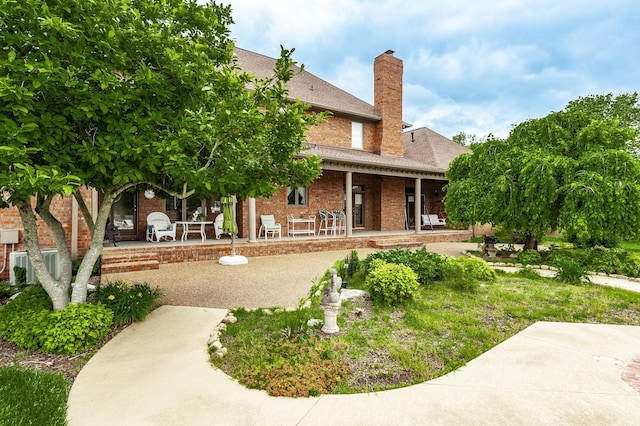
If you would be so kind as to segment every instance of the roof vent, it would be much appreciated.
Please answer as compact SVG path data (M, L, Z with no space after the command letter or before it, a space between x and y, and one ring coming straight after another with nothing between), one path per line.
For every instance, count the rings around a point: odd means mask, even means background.
M388 50L384 53L387 54L393 55L395 52L392 50Z

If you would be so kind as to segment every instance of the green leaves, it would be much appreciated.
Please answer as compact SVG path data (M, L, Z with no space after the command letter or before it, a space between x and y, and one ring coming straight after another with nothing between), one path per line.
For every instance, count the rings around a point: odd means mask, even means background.
M473 154L458 157L453 161L447 174L449 181L445 204L451 220L469 224L478 222L498 224L508 229L538 237L551 229L562 229L570 235L584 242L599 242L635 236L640 226L640 184L639 163L636 150L640 112L636 94L615 96L609 95L582 98L570 103L565 110L552 113L543 118L528 120L515 127L506 140L490 140L474 147Z

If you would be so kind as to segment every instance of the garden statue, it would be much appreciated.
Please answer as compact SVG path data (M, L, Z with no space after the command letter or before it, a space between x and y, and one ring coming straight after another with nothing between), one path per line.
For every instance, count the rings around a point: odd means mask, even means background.
M342 285L342 279L337 274L336 270L332 268L330 271L331 277L327 284L322 297L321 306L324 311L325 317L324 323L321 331L328 334L338 333L339 329L337 322L337 317L341 304L339 291Z

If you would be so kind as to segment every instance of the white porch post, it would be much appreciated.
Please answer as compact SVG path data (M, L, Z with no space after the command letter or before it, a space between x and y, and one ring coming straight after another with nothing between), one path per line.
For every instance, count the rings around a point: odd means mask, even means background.
M248 209L249 231L249 242L257 242L256 223L256 202L255 198L251 197L248 200Z
M346 208L345 210L346 220L346 237L352 237L353 217L353 199L352 193L353 181L352 172L346 172L345 181Z
M71 255L72 259L77 259L78 255L78 235L79 237L78 228L78 211L79 207L77 201L75 197L71 196L72 202L72 214L71 245Z
M421 194L422 193L421 186L421 179L416 177L415 182L415 192L414 215L415 233L417 234L421 233L421 199L422 201Z

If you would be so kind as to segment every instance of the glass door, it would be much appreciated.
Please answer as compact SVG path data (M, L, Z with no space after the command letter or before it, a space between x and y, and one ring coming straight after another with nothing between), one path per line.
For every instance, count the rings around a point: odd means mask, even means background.
M353 228L365 228L365 219L366 215L365 206L365 189L364 185L354 185L352 190L353 202Z
M138 223L137 219L138 199L138 192L124 192L118 196L112 207L111 222L113 225L117 227L120 239L137 239L137 233Z

